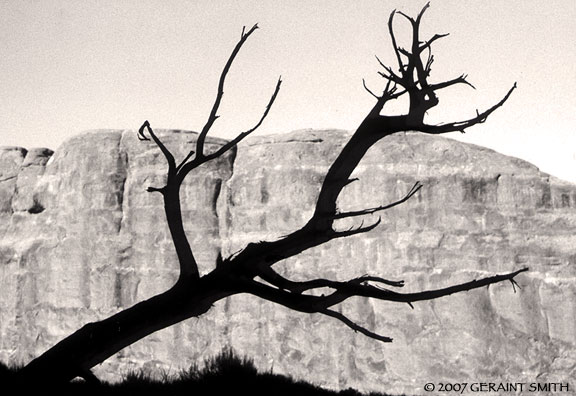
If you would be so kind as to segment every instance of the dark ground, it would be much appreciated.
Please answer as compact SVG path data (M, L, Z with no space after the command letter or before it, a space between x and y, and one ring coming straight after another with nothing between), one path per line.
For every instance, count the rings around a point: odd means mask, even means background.
M352 389L337 391L327 390L303 381L297 381L289 377L268 372L260 373L250 359L238 357L230 350L225 350L215 357L206 360L203 369L193 366L177 375L166 375L161 378L153 378L141 372L135 372L127 375L122 382L111 384L104 382L100 384L89 384L81 380L77 380L63 386L57 387L46 384L33 384L34 389L40 394L79 395L85 396L92 395L135 395L139 396L158 395L166 396L187 395L245 395L302 396L311 395L334 396L387 396L382 393L373 393L367 394L358 392ZM26 393L21 389L15 388L11 382L18 370L0 363L0 395L17 395L28 394L31 389L26 389Z

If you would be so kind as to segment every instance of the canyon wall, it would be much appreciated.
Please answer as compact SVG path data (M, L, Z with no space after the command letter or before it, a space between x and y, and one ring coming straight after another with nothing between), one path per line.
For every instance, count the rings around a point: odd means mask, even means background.
M358 334L331 318L294 312L250 296L235 296L217 303L210 313L156 333L118 353L94 371L109 380L132 369L176 371L228 347L253 358L257 366L329 387L420 394L426 382L565 382L576 374L576 274L576 185L548 176L529 163L484 148L417 132L388 136L371 149L354 174L359 180L346 187L338 204L343 211L384 205L403 196L417 180L425 186L407 203L381 213L383 223L370 233L330 242L277 265L282 274L296 280L324 277L343 281L366 273L406 281L405 292L436 288L529 266L530 271L517 277L521 290L504 283L411 306L356 298L344 303L341 311L370 329L395 339L388 345ZM0 148L0 361L25 363L86 322L98 320L166 289L177 278L177 264L163 213L161 195L144 191L148 186L161 186L165 167L163 157L152 142L139 142L134 131L101 130L83 134L66 141L54 154L46 149ZM185 225L203 274L210 269L219 253L232 254L250 242L278 238L303 225L310 215L324 174L348 136L348 132L303 130L288 134L248 138L234 152L200 168L188 177L182 196ZM158 131L177 158L183 158L195 140L195 133L180 131ZM360 223L361 219L336 224L343 229ZM211 150L225 141L210 139ZM365 225L379 217L367 215Z

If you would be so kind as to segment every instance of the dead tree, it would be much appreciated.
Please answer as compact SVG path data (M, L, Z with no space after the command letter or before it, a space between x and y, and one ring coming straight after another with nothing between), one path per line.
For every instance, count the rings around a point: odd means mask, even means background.
M205 152L205 140L218 115L226 77L236 56L245 42L258 27L243 31L220 76L216 98L207 121L198 136L196 144L186 157L177 161L146 121L138 131L139 139L153 142L165 157L167 164L166 185L149 187L147 191L159 193L163 197L165 214L180 266L179 279L170 289L101 321L87 324L29 363L20 373L22 379L39 378L49 381L65 382L77 377L92 378L91 369L125 347L156 331L190 318L206 314L216 301L241 293L247 293L300 312L321 314L334 318L354 330L379 341L392 342L390 338L362 326L333 308L353 296L411 304L478 288L508 280L515 284L514 278L527 268L443 288L412 293L403 293L393 289L405 286L402 280L389 280L377 275L367 275L346 281L337 281L323 278L300 281L289 280L274 269L274 264L332 240L369 232L379 225L380 219L372 224L342 231L335 230L333 224L338 219L359 217L385 210L408 201L422 187L418 182L398 201L378 207L355 211L342 212L337 209L337 200L344 187L355 180L350 176L370 147L385 137L400 131L416 131L433 134L461 131L485 121L489 115L504 104L515 88L515 84L497 104L467 120L436 125L427 124L424 120L427 111L438 104L437 91L459 84L471 85L463 75L448 81L433 83L428 81L434 59L431 53L431 45L446 34L438 34L425 41L420 41L419 28L428 3L415 19L395 10L390 14L388 26L398 68L393 69L378 60L382 68L379 73L386 83L382 93L375 93L365 86L376 102L328 170L321 187L313 214L303 227L278 240L250 243L240 252L218 261L209 273L200 277L197 263L183 227L179 189L187 175L203 164L220 156L231 149L260 126L268 114L279 92L281 83L279 79L264 112L256 125L213 152ZM407 49L399 46L394 33L393 20L396 14L406 18L412 28L411 46ZM380 114L385 104L404 95L409 95L409 109L406 114L390 116ZM329 288L331 292L320 296L313 292L320 288Z

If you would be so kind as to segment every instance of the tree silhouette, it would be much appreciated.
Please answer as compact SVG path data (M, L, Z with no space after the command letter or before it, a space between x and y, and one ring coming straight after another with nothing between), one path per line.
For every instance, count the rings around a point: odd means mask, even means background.
M514 285L516 276L527 268L443 288L412 293L397 292L405 283L401 280L391 280L375 275L366 275L346 281L337 281L324 278L296 281L285 278L274 269L274 264L331 240L369 232L380 224L380 218L372 224L338 231L333 226L336 220L359 217L389 209L407 201L419 191L421 184L417 183L399 200L390 204L362 210L343 212L337 209L337 200L344 187L355 181L350 176L370 147L385 137L400 131L416 131L433 134L461 131L485 121L489 115L504 104L515 88L516 83L497 104L467 120L436 125L427 124L424 120L427 111L438 104L437 91L459 84L471 85L463 75L448 81L433 84L428 81L434 59L431 50L432 43L447 35L438 33L425 42L419 39L419 29L422 17L430 4L426 4L415 19L398 11L393 11L387 21L397 64L396 71L379 60L382 69L379 73L386 83L382 93L375 93L364 84L365 89L375 98L375 104L330 167L321 186L313 214L303 227L278 240L250 243L242 250L226 258L219 258L210 272L200 277L197 263L183 227L179 189L187 175L203 164L222 155L258 128L267 116L280 90L280 78L262 115L254 126L213 152L205 152L205 140L218 115L226 77L236 56L245 42L257 29L257 25L243 31L220 75L216 97L206 123L199 134L194 148L179 163L154 132L149 122L145 121L137 133L140 140L155 143L167 161L166 185L159 187L148 187L147 191L161 193L166 217L177 254L180 268L178 280L170 289L101 321L87 324L29 363L20 373L20 379L41 378L47 381L65 382L79 376L96 381L90 369L127 346L154 332L189 318L207 313L216 301L241 293L247 293L303 313L319 313L336 319L352 329L379 341L388 342L393 340L361 325L333 308L353 296L411 304L481 287L508 280ZM394 33L393 22L396 14L408 20L412 29L410 48L399 47ZM410 108L406 114L389 116L380 114L385 104L407 94ZM313 293L318 288L330 288L329 294Z

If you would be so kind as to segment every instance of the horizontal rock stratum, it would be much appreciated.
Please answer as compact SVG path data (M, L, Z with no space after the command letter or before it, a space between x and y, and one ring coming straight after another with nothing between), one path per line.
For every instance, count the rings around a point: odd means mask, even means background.
M423 395L426 382L565 382L576 377L576 192L576 186L543 173L529 163L480 147L430 135L403 133L387 137L371 149L354 174L359 180L346 187L338 204L343 211L378 206L403 197L417 180L425 185L413 199L382 214L382 225L369 233L331 242L278 264L283 274L296 280L324 277L341 281L368 273L406 281L405 292L434 288L530 266L530 272L518 276L520 291L506 283L411 306L356 298L343 305L341 310L368 328L394 338L393 344L384 344L368 338L327 317L298 313L250 296L236 296L220 302L207 314L161 331L125 349L95 369L97 375L112 379L135 368L178 370L229 347L254 359L258 367L331 387ZM0 148L0 361L25 363L87 322L101 319L168 288L176 279L178 266L163 213L160 194L145 192L147 186L160 186L164 176L164 159L153 143L138 141L135 131L99 130L77 136L67 141L54 153L46 149ZM203 273L211 269L218 254L228 255L255 241L277 238L303 225L310 215L324 174L348 136L348 132L303 130L286 134L249 138L231 153L202 167L188 177L182 195L185 226ZM198 135L189 131L157 131L170 149L183 159ZM211 138L208 145L213 149L225 141ZM368 215L365 224L378 218ZM353 224L337 224L344 229Z

